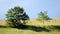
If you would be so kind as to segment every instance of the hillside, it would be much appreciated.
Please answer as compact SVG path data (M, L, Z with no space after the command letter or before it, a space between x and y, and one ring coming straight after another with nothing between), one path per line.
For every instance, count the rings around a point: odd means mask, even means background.
M55 18L47 22L46 20L44 24L40 21L39 21L35 18L30 18L32 19L28 20L27 24L28 26L27 27L29 28L23 29L14 28L6 27L5 29L5 26L2 26L2 29L0 26L0 34L60 34L60 18ZM0 20L0 25L6 25L6 21L4 20ZM52 26L46 26L47 25L54 25ZM45 27L40 27L44 25ZM32 26L33 25L35 26Z
M39 21L35 18L31 19L29 19L31 20L27 22L30 23L32 25L40 25L38 26L45 25L60 25L60 18L55 18L51 20L47 21L45 21L43 25L42 21Z
M40 26L45 25L60 25L60 18L55 18L51 20L47 21L46 20L44 24L40 21L39 21L35 18L30 18L32 19L28 20L27 24L30 25L36 25ZM0 20L0 25L2 25L6 24L6 21L4 20Z

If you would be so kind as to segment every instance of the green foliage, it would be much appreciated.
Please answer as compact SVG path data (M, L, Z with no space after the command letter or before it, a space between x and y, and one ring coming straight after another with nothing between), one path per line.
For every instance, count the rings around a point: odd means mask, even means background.
M26 19L27 21L29 18L29 17L26 13L25 11L24 13L24 9L18 6L14 6L16 7L9 9L7 15L6 13L7 23L10 23L8 24L14 27L21 25L19 24L24 24Z
M42 10L38 15L38 20L42 21L44 25L44 21L47 20L45 21L52 19L48 17L47 12L47 11L42 12Z
M41 20L49 20L50 19L47 14L47 11L42 12L42 10L38 15L38 19Z

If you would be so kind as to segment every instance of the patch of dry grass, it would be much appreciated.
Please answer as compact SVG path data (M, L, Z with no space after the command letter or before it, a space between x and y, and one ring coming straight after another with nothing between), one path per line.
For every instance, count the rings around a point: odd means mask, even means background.
M60 25L60 18L55 18L51 20L47 21L45 21L43 25L42 21L39 21L35 18L30 18L32 19L28 20L27 24L30 25L42 26L45 25L43 26L50 25ZM0 20L0 25L2 25L6 24L6 21L4 20Z
M6 21L4 20L0 20L0 25L5 25L6 23Z
M32 18L32 20L31 18L29 22L28 20L28 24L31 25L36 25L41 26L45 25L43 26L50 25L60 25L60 18L55 18L51 20L47 21L45 21L43 25L42 21L38 21L36 18Z

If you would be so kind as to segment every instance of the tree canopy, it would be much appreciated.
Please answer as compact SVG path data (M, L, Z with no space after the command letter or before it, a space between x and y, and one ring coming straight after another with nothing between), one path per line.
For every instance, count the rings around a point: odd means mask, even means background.
M42 10L38 15L38 20L41 20L43 23L44 24L45 19L46 21L52 19L48 17L47 12L47 11L42 12Z
M48 20L49 18L47 14L47 11L42 12L42 11L38 14L38 18L41 20Z
M16 7L9 9L7 15L6 13L7 23L8 23L14 27L16 27L20 25L25 23L26 22L24 21L29 19L29 17L26 13L25 11L24 13L24 9L18 6L14 6Z

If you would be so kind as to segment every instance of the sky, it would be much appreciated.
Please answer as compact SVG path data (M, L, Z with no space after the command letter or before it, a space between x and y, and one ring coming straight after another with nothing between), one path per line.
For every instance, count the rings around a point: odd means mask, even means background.
M53 18L60 17L60 0L0 0L0 19L6 19L5 13L6 15L7 11L15 6L19 6L23 8L25 12L29 15L30 18L37 18L38 17L38 13L41 11L47 11L49 17Z

